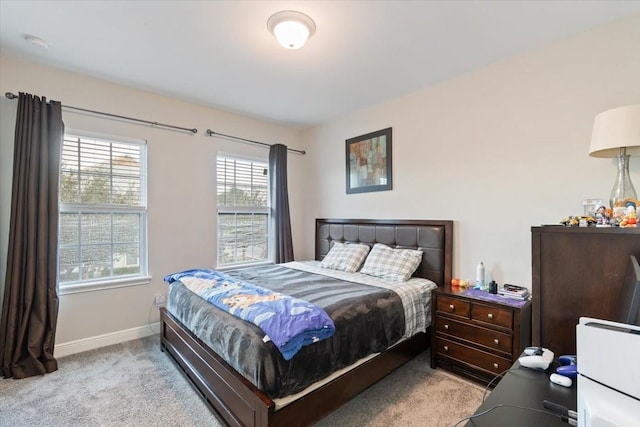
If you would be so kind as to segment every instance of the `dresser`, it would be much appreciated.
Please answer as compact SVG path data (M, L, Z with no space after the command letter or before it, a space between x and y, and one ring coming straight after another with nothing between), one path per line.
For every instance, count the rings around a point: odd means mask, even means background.
M640 228L567 227L551 225L531 228L532 238L532 292L533 296L532 327L532 345L547 347L557 355L576 354L576 327L580 317L584 316L615 321L622 321L630 303L620 296L630 255L640 256Z
M465 294L466 290L447 285L432 292L432 335L431 368L439 367L450 370L471 379L487 384L497 375L510 368L531 340L531 301L524 302L520 307L501 302L498 297L491 297L494 301L479 299Z

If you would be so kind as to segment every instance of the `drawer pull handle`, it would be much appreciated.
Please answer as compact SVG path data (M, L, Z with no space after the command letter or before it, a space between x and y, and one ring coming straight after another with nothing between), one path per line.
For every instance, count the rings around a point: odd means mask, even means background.
M499 365L496 363L494 363L493 366L495 369L498 369Z
M445 324L444 327L445 330L449 330L449 325L447 324Z
M443 347L445 352L448 352L449 350L448 346L444 345L446 346Z
M451 311L454 311L455 310L455 306L452 304L450 304L449 307Z
M491 313L489 313L488 316L489 319L493 319L494 317L495 316Z
M492 341L494 341L494 344L498 345L499 343L499 339L496 338Z

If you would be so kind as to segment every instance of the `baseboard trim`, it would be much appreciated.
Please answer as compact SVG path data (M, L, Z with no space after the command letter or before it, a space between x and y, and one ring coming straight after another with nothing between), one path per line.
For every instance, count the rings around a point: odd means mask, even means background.
M160 322L155 323L133 328L105 334L62 343L55 345L54 354L55 357L62 357L107 346L124 342L145 337L159 333L160 327Z

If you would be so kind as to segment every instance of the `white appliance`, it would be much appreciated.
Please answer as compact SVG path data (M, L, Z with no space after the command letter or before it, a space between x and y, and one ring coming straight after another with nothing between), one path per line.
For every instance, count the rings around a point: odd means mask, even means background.
M636 326L591 318L581 317L577 326L578 404L578 427L640 427L640 327Z

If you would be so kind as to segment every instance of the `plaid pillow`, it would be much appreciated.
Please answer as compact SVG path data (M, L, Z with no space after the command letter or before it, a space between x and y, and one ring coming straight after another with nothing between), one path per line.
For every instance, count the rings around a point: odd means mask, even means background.
M400 281L407 281L415 271L421 262L423 252L419 250L405 249L394 249L382 244L376 243L366 259L365 263L361 270L362 273L377 277Z
M336 242L321 262L320 267L329 269L340 270L350 272L357 272L369 252L370 248L369 245L344 243Z

